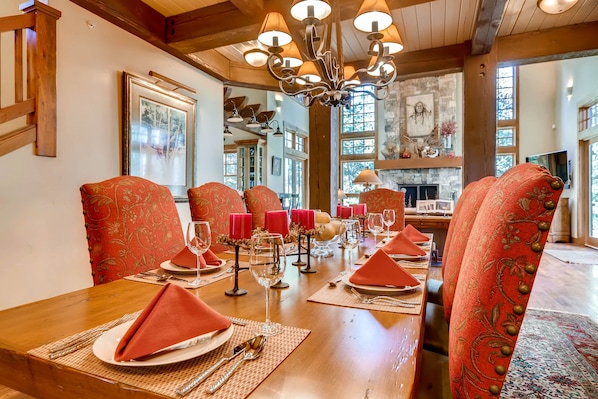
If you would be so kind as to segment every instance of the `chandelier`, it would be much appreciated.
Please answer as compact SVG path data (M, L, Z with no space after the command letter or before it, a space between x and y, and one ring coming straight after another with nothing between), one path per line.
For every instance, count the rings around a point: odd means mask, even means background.
M247 51L243 56L250 65L258 67L266 65L269 72L279 83L280 91L291 96L302 97L304 106L309 107L317 101L322 105L334 107L350 105L351 93L366 93L379 100L384 99L388 93L388 87L396 78L396 71L393 54L403 49L402 42L396 26L392 25L392 18L388 6L384 0L364 0L353 23L358 30L368 33L367 38L369 42L368 53L370 57L368 67L358 69L344 64L342 49L342 37L338 10L324 27L325 42L320 36L317 29L332 12L332 8L328 0L294 0L290 10L291 16L305 25L305 42L306 50L303 57L293 41L287 25L282 15L277 12L269 12L266 16L257 39L259 43L267 47L267 52L258 48ZM337 45L335 51L331 48L332 24L336 26L335 32ZM368 78L366 82L362 82L360 77L367 74Z

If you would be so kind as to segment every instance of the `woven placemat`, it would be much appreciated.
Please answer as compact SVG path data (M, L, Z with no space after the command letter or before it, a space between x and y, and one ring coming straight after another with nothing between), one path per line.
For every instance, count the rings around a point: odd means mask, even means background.
M168 365L147 367L121 367L105 363L96 358L91 345L53 361L56 363L104 378L126 384L177 399L175 391L179 387L208 368L222 357L231 355L234 346L254 336L261 322L242 320L248 322L246 326L235 325L231 338L222 346L210 352L193 359ZM310 334L309 330L283 325L284 330L282 334L268 337L266 346L258 359L246 362L230 379L225 385L212 395L206 394L205 389L212 384L232 366L230 364L224 366L186 396L186 398L205 398L224 399L245 398ZM51 343L29 351L28 354L48 360L48 349L57 343Z
M307 299L309 301L354 308L383 311L388 312L418 315L422 312L423 292L423 286L425 285L426 275L413 274L421 281L420 287L412 291L405 292L395 296L396 298L412 302L420 303L414 307L404 307L396 305L372 304L364 304L350 292L350 287L341 282L335 287L331 287L327 284ZM372 295L362 295L369 297Z
M164 285L167 283L175 284L188 289L195 289L196 287L190 286L186 283L192 281L196 278L196 274L182 274L166 273L175 277L164 281L158 281L153 275L137 275L127 276L123 278L128 280L159 285ZM222 272L234 263L229 263L221 268L223 271L216 271L208 273L200 273L201 279L205 281L199 287L205 286L214 282L234 276L234 271L225 273ZM240 269L239 273L246 271L249 267L249 262L239 262ZM160 269L155 269L150 271L150 273L164 274L164 271Z

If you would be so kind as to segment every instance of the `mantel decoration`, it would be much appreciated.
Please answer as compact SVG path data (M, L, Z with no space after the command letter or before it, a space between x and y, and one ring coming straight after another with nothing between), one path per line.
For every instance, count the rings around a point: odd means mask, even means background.
M266 16L257 39L260 44L267 47L267 51L257 48L244 53L245 58L252 66L259 67L266 65L269 72L279 83L280 90L287 95L301 97L305 106L309 107L317 101L323 105L332 107L349 105L352 92L365 92L377 99L384 99L388 94L388 87L395 79L397 74L392 54L402 50L403 46L396 26L392 25L392 17L388 6L384 0L364 0L353 22L356 29L368 33L370 61L367 68L356 69L344 63L340 17L340 2L335 0L334 14L329 0L294 0L290 12L293 17L305 25L305 51L303 57L294 42L283 16L277 12L270 12ZM333 28L335 24L336 50L331 47ZM322 34L326 40L321 39L318 29L318 25L323 25ZM333 16L324 26L322 23L332 12ZM361 75L369 76L368 82L361 82Z
M443 121L440 127L439 132L442 139L443 145L445 149L451 149L453 145L452 140L456 132L456 120L450 120L448 121Z

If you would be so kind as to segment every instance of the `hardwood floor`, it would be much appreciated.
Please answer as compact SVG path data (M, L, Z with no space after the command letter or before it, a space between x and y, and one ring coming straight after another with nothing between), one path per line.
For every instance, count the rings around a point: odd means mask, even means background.
M533 288L528 307L589 315L598 324L598 250L591 250L595 253L596 263L591 265L565 263L554 257L544 253L542 258L537 276ZM31 399L32 397L12 390L8 388L0 386L0 399ZM546 243L546 249L571 250L590 250L585 247L572 244ZM431 278L440 278L440 268L431 268Z

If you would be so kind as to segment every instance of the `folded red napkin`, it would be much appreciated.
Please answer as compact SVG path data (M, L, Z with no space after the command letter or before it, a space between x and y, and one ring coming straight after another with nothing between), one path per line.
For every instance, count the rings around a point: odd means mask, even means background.
M392 286L401 287L418 285L419 281L412 275L404 269L392 259L384 251L378 250L365 262L363 266L353 273L349 280L352 284L379 286Z
M416 228L409 224L408 223L404 229L403 229L402 233L406 235L411 241L416 242L421 242L426 241L426 242L430 240L430 238L426 235L417 230Z
M171 259L171 262L176 265L182 267L191 268L196 269L196 255L191 252L186 245L180 252ZM209 249L205 253L200 256L200 269L204 269L208 265L218 266L221 264L221 260Z
M218 313L197 297L180 286L168 283L159 291L125 333L118 344L114 357L116 361L126 361L139 358L153 353L159 350L186 340L211 332L228 328L231 323L230 319Z
M404 230L391 239L388 243L384 245L381 249L385 252L389 254L400 254L416 256L423 256L427 254L423 249L418 246L404 234Z

